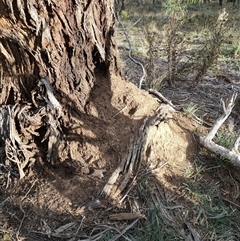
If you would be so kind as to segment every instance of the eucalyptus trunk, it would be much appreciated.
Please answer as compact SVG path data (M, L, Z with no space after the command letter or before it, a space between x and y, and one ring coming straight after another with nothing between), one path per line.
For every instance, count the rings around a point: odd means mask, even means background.
M3 107L0 116L1 134L2 146L8 161L13 161L18 167L20 178L24 176L23 170L31 161L39 150L41 143L47 142L47 159L54 163L57 158L58 148L61 142L61 118L66 125L70 111L83 112L90 95L98 81L98 76L104 76L109 87L111 72L118 72L116 49L114 38L114 5L113 0L47 0L43 1L37 0L0 0L0 80L0 86L1 90L0 103ZM41 137L40 141L37 136Z

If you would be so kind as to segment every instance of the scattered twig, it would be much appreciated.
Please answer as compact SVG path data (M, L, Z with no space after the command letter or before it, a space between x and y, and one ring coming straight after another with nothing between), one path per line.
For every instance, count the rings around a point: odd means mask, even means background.
M56 229L54 231L55 234L59 234L64 232L68 229L71 228L76 225L76 222L72 222L68 223L59 227Z
M6 190L7 188L8 190L8 188L10 181L10 171L8 171L7 178Z
M122 108L122 109L112 116L112 118L116 117L117 115L121 113L126 109L127 109L127 104L126 106Z
M136 220L135 220L123 230L117 235L109 240L110 241L116 241L117 240L122 236L131 228L135 225L136 222L137 224L138 220L137 218Z
M159 99L165 103L169 105L176 110L178 110L178 111L182 109L183 108L179 108L172 104L172 102L165 97L159 92L158 91L153 89L149 89L148 92L153 95L154 95Z
M22 227L24 221L26 217L26 215L24 211L21 206L20 204L20 209L22 210L23 214L23 218L21 220L20 224L16 233L16 236L17 240L21 240L19 238L20 231Z
M4 203L8 201L10 198L11 197L7 197L5 200L0 203L0 206L4 205Z
M25 197L22 197L20 202L21 202L25 199L32 189L36 183L37 182L37 178L36 181L35 179L33 183L27 192L24 196Z
M240 205L239 205L236 203L228 199L221 197L221 199L235 206L240 209Z

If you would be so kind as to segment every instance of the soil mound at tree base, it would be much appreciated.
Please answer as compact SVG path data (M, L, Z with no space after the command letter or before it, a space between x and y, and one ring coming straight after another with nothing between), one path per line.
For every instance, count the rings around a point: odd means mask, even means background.
M62 154L60 164L54 167L43 161L37 163L32 171L23 181L8 179L8 186L5 190L6 182L2 184L0 203L9 197L2 207L1 214L5 218L0 220L0 225L15 229L19 227L22 217L26 217L20 229L20 236L27 237L31 236L32 232L43 231L44 226L42 220L52 228L58 227L70 221L85 216L87 222L99 222L106 219L108 214L112 213L113 205L110 200L102 206L95 209L90 208L83 213L81 207L97 197L124 156L131 141L138 138L140 128L145 118L154 115L160 104L156 99L132 84L124 81L119 77L113 76L110 83L103 77L99 81L85 108L85 113L73 114L69 124L70 128L66 134L67 148ZM165 187L172 190L171 186L179 186L178 181L169 183L169 177L182 175L186 167L194 161L196 143L192 137L192 132L195 128L194 123L182 113L175 112L172 119L164 121L157 125L150 128L147 137L144 162L140 168L149 166L151 171ZM14 217L9 214L15 212ZM125 207L117 207L123 209Z

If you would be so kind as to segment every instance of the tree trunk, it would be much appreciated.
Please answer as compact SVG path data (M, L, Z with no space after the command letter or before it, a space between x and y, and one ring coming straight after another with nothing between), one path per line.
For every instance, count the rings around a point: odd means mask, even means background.
M113 0L87 0L83 1L57 0L47 0L43 1L35 0L26 1L22 0L0 0L0 64L1 92L0 105L5 106L0 112L1 141L5 146L0 150L5 150L4 155L18 167L20 177L24 176L23 169L31 162L39 147L46 143L48 161L55 162L58 155L62 128L60 126L59 117L64 115L63 122L67 123L70 110L77 112L83 112L86 104L94 87L98 82L98 76L105 76L106 84L110 81L111 71L118 72L116 48L113 36L114 17ZM41 136L40 140L34 137Z
M0 0L0 62L2 70L1 75L2 93L6 94L1 98L0 103L5 104L27 99L31 96L30 92L36 85L36 81L41 78L47 78L50 83L61 97L61 102L67 101L68 103L71 95L71 102L82 111L91 91L96 82L96 73L102 73L106 74L110 70L117 71L115 48L113 37L113 27L114 23L113 6L113 0L90 0L86 1L54 0L41 1L35 0L26 1L20 0Z

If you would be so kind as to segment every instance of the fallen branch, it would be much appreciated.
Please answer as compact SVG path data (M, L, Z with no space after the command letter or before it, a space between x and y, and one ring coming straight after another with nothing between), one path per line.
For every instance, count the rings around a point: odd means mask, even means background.
M182 109L180 108L179 108L172 104L172 102L165 97L159 92L158 91L153 89L149 89L148 91L150 95L151 94L155 96L159 99L165 103L169 105L174 109L178 111Z
M222 116L219 117L207 136L205 136L197 135L197 139L200 145L201 145L208 150L225 158L229 160L232 165L237 168L240 169L240 157L238 149L240 138L240 136L236 139L231 149L228 149L213 142L213 139L217 133L217 132L221 126L227 119L231 113L234 106L234 103L236 99L238 93L234 93L228 103L224 103L222 100L223 108L224 112Z
M128 55L131 60L136 64L139 65L142 69L143 74L142 75L139 82L139 89L141 89L142 88L142 84L145 79L147 74L145 69L142 63L134 58L134 56L133 58L131 54L132 50L132 47L131 42L130 42L128 33L125 28L123 24L120 19L119 15L117 13L117 19L121 26L123 30L125 36L128 42L129 47L128 50ZM135 22L133 26L137 23L140 19L136 22Z

